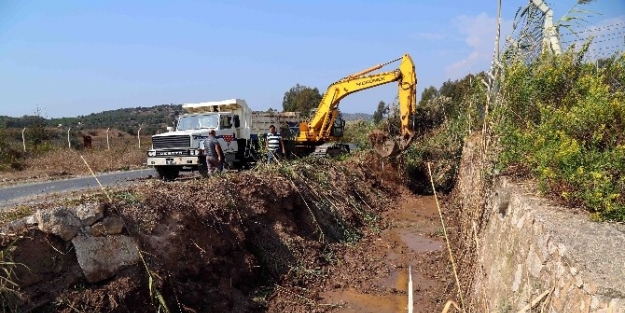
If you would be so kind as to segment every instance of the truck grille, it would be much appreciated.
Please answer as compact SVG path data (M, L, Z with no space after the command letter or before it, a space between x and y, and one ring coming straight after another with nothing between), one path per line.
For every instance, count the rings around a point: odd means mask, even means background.
M152 139L153 149L176 148L186 148L190 147L190 136L186 135L173 135L171 136L161 136L153 137Z

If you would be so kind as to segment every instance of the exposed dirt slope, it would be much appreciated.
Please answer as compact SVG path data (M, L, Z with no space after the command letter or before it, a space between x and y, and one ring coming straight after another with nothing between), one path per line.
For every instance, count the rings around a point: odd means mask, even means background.
M345 301L352 294L352 304L368 294L399 300L405 295L405 267L412 264L417 287L423 290L416 300L418 312L439 311L450 282L446 273L446 262L432 213L432 207L416 209L420 201L396 183L395 170L381 166L369 156L339 163L318 160L207 179L170 183L152 181L115 194L111 204L102 196L98 197L107 208L106 214L121 216L126 224L125 233L135 239L145 263L128 266L112 278L96 284L88 284L82 276L70 244L52 235L42 234L33 226L18 234L24 237L3 236L4 260L26 263L29 267L28 272L19 266L4 265L5 269L15 269L10 279L19 285L19 297L10 291L10 285L5 283L3 303L18 305L19 312L33 309L37 312L155 312L165 306L172 312L321 312L346 310ZM420 232L420 238L414 237L414 231Z

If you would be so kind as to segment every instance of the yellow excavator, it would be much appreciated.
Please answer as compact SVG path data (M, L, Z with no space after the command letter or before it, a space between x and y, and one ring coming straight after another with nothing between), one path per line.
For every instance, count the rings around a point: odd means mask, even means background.
M416 112L416 93L417 81L415 67L410 55L406 54L401 57L385 63L380 64L359 72L345 77L330 85L324 95L313 117L308 121L299 123L299 133L295 139L296 150L305 150L306 154L321 155L337 155L350 148L338 142L343 135L345 122L339 115L338 107L340 100L352 93L394 82L398 82L399 108L401 124L399 138L391 138L383 132L373 132L369 137L377 153L384 157L394 156L410 145L414 136L414 116ZM368 74L397 61L401 61L397 69L391 71L374 74Z

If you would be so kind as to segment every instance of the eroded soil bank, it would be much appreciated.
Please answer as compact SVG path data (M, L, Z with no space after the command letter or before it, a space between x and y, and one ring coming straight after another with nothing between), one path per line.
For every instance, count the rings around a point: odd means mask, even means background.
M207 179L169 183L148 181L111 195L86 196L78 202L56 204L69 208L96 202L102 214L88 223L77 226L74 234L63 233L63 239L46 225L43 218L29 218L3 226L3 306L13 312L154 312L165 308L171 312L394 312L406 310L408 270L410 266L414 290L414 312L440 312L453 287L437 209L432 197L417 197L400 185L395 169L370 166L379 163L367 157L337 163L321 160ZM98 267L116 260L132 260L131 245L120 251L101 249L88 258L77 259L77 255L84 256L84 242L95 242L104 245L111 237L116 244L130 238L139 255L136 262L117 267L112 275ZM96 226L117 219L123 220L122 232L108 232L106 226Z

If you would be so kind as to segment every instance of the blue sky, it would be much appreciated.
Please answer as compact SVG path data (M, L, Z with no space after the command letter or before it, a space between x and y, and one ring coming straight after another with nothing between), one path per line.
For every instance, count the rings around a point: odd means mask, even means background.
M328 85L344 76L409 53L416 63L418 82L418 98L424 88L433 85L438 87L448 79L458 79L469 73L487 69L492 58L497 0L379 1L276 1L208 1L192 0L170 1L52 1L0 0L0 115L20 116L33 113L38 105L47 117L75 116L125 107L150 106L166 103L180 103L242 98L254 109L281 108L283 94L296 83L319 88L323 93ZM379 100L392 102L396 94L396 84L391 84L353 94L341 102L340 109L345 112L373 113ZM599 0L586 8L604 14L590 19L587 27L625 22L625 0ZM509 31L516 8L527 4L526 0L502 0L503 32ZM553 6L555 19L561 17L577 1L560 0ZM382 70L394 70L396 63Z

